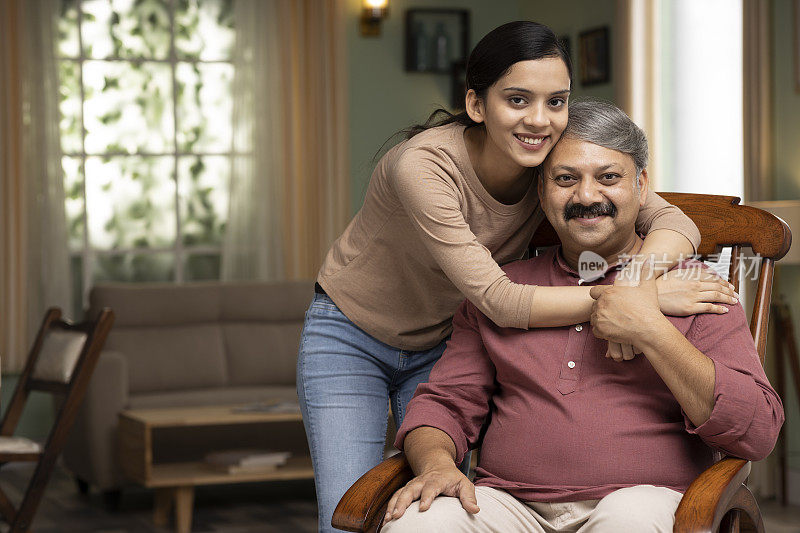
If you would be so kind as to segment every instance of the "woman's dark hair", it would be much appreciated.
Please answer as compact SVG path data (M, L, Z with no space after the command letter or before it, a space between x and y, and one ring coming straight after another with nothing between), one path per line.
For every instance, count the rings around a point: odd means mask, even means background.
M479 98L485 98L487 89L505 75L516 62L534 60L551 57L560 57L567 67L571 85L573 75L571 62L568 53L549 27L535 22L525 21L516 21L499 26L483 37L471 52L466 67L466 89L475 91ZM455 114L441 108L433 112L424 124L413 125L401 131L407 139L430 128L452 123L458 123L469 127L477 124L468 115L465 111Z

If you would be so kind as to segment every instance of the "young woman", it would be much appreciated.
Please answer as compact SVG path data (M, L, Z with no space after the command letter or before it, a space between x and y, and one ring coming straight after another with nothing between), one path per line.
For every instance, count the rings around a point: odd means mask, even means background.
M572 74L569 59L550 28L531 22L514 22L498 27L481 40L468 58L466 112L408 129L408 138L387 152L372 175L363 207L332 247L318 275L316 293L307 313L299 351L297 378L298 393L314 467L321 531L330 531L333 509L354 480L382 460L389 402L398 427L418 383L426 380L431 368L443 352L457 305L466 297L499 326L521 328L563 326L588 321L592 304L588 287L537 287L511 283L498 265L521 258L543 215L539 205L534 168L540 165L565 129ZM641 254L655 253L674 264L681 255L690 255L699 243L697 228L684 214L652 193L637 220L637 230L647 234ZM724 311L713 303L734 301L731 287L716 277L692 285L675 278L658 280L662 309L673 314ZM630 347L610 346L615 356L632 357Z

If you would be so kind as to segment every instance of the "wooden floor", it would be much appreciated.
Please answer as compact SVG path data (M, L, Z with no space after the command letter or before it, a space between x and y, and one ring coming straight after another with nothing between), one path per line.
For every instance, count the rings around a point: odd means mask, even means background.
M309 480L274 483L255 483L227 486L197 487L193 528L193 533L312 533L316 531L317 521L313 482ZM82 532L105 533L169 533L170 529L158 528L152 525L152 492L133 488L124 492L119 508L114 512L107 508L101 495L94 492L87 496L80 495L70 476L57 467L33 524L35 533L61 533ZM800 533L800 507L783 508L774 502L761 502L767 533ZM18 501L32 470L30 465L7 465L2 471L0 482L14 502ZM0 524L0 531L6 531L7 527Z
M312 533L317 531L317 516L313 480L275 483L253 483L225 486L209 486L196 488L192 533ZM114 511L108 509L99 493L93 492L86 496L80 495L72 479L65 471L57 468L49 484L32 526L34 533L66 533L77 532L112 533L169 533L170 529L155 527L152 523L152 491L134 488L124 491L118 509ZM29 465L7 465L1 470L0 483L14 503L18 502L33 469ZM6 531L8 527L2 524L0 531Z
M765 528L768 533L800 533L800 507L796 506L783 507L774 501L760 502L760 506L765 522Z

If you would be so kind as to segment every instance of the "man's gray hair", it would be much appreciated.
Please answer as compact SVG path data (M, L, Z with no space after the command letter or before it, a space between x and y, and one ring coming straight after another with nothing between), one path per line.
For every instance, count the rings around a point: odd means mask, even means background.
M645 133L621 110L613 104L600 100L583 100L569 104L569 113L568 124L562 136L585 141L613 150L628 154L632 157L635 165L637 178L648 163L648 143Z

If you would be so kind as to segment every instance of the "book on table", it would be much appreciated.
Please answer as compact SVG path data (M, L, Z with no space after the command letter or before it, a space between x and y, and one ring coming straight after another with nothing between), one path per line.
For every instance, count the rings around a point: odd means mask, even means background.
M231 412L238 413L269 413L292 414L300 414L300 409L298 401L267 400L233 407Z
M245 473L268 472L286 463L291 454L290 452L258 449L236 449L211 452L206 455L204 460L206 464L215 470L231 473Z

